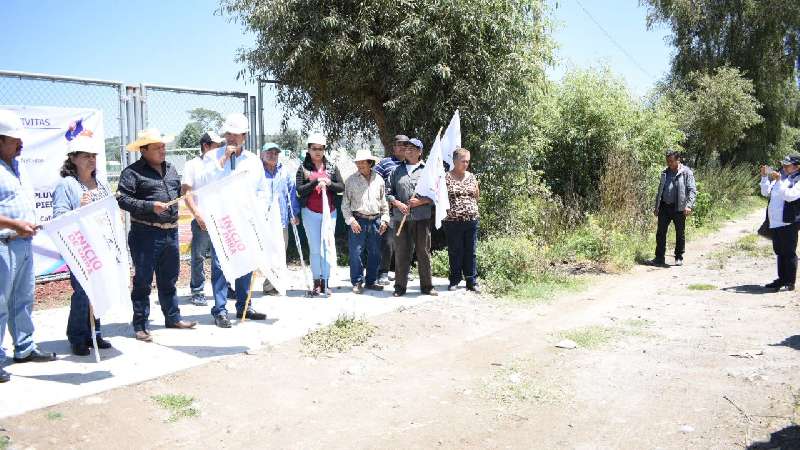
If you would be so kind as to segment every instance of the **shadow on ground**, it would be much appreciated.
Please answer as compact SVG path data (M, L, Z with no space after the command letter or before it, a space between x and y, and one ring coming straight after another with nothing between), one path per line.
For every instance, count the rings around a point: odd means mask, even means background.
M800 449L800 426L796 425L791 425L775 432L771 433L770 440L765 442L755 442L746 448L749 450L773 450L777 449L784 450L796 450Z
M735 286L723 288L721 290L728 292L746 294L761 294L774 293L774 290L767 289L760 285L738 285L740 286Z
M796 335L788 337L781 342L776 344L770 344L770 346L785 346L796 350L800 350L800 335Z

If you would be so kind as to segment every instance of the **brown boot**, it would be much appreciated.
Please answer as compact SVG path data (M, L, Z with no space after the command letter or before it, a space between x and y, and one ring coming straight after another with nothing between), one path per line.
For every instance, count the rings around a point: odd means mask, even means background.
M321 295L320 294L321 289L320 286L320 280L316 279L312 281L314 281L314 285L312 289L313 290L309 292L309 296L313 297Z

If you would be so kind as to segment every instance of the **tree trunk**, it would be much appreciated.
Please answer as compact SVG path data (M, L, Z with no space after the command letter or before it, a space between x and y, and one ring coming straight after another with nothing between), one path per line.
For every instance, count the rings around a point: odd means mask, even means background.
M371 110L379 135L382 144L384 148L384 156L390 156L392 153L393 138L392 133L389 129L387 124L385 110L383 106L383 102L373 96L371 103Z

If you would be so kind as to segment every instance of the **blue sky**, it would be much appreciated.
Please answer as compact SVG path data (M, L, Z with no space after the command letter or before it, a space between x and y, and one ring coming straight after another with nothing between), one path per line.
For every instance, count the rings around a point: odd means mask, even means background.
M93 0L78 0L67 2L60 0L3 0L4 38L0 40L0 69L36 72L113 80L134 84L145 83L255 92L254 86L235 78L242 66L234 61L237 49L251 44L253 37L244 34L240 25L214 14L218 0L139 0L126 2ZM558 52L559 64L549 72L557 79L569 68L581 68L605 64L625 79L635 94L643 96L668 69L671 50L664 40L667 30L660 28L649 32L645 26L646 10L634 0L549 0L557 26L553 36L559 45ZM268 132L278 128L280 116L274 103L266 108L275 112L266 116ZM592 21L579 5L584 6L599 25ZM613 38L631 57L614 45ZM604 28L612 37L605 36L600 27Z

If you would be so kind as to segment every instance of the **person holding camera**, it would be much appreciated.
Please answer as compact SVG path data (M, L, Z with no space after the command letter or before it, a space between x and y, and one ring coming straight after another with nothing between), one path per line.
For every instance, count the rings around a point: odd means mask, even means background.
M765 285L765 288L776 292L784 287L790 291L794 291L797 268L797 258L796 251L798 239L798 222L800 222L800 173L799 169L800 163L800 155L793 154L785 157L781 162L782 167L781 171L776 171L767 166L761 166L760 171L761 176L760 187L762 195L769 198L769 202L767 210L767 218L772 239L773 250L777 257L777 264L778 278L772 282Z
M648 263L652 265L665 266L666 238L669 224L674 223L676 233L675 256L675 265L680 267L683 263L683 256L685 248L685 220L692 212L696 200L697 192L694 176L690 168L682 164L679 152L675 150L667 150L666 155L667 168L660 174L660 181L655 200L654 214L658 219L655 258Z

